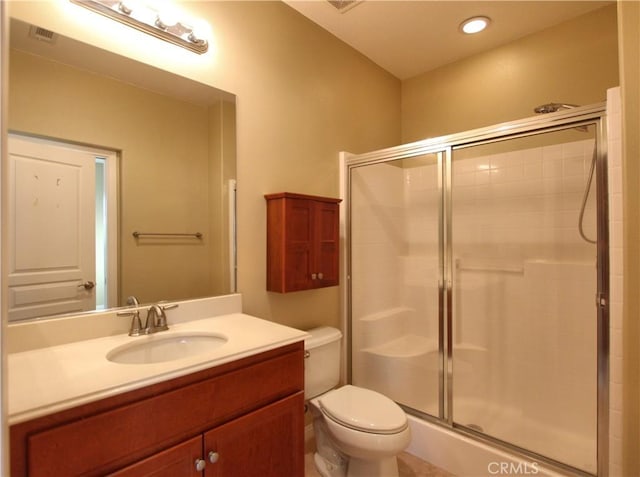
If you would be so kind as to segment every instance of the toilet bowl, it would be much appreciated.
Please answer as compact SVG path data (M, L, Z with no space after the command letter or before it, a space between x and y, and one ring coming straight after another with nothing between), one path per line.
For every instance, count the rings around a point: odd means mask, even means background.
M374 391L350 385L334 389L339 380L339 358L341 333L337 329L324 327L308 331L311 336L305 342L306 355L305 366L305 393L313 418L314 432L318 451L314 457L316 466L322 477L398 477L397 454L408 446L411 436L406 414L395 402L383 395Z

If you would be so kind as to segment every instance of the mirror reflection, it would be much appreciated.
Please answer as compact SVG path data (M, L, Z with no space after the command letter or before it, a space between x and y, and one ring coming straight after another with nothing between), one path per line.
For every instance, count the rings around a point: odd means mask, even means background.
M13 19L10 26L11 36L9 71L9 204L11 208L8 239L11 259L9 274L5 282L9 288L9 316L12 321L126 305L127 297L134 294L143 303L218 295L235 291L235 97L228 93L134 61Z

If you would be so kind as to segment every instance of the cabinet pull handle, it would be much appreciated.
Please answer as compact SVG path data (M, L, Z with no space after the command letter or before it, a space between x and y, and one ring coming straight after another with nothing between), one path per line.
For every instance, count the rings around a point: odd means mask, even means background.
M203 459L196 459L195 461L195 465L196 471L201 472L205 469L206 465L206 461Z
M210 463L215 464L219 459L219 455L217 452L211 451L208 454L208 458Z
M323 278L323 273L318 273L318 279L322 280Z

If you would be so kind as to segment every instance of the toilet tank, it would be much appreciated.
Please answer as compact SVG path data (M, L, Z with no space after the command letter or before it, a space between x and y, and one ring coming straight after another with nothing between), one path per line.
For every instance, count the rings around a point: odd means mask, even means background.
M330 327L319 327L307 331L310 335L305 341L305 400L311 399L332 389L338 385L340 378L340 362L341 346L340 346L342 334L338 329Z

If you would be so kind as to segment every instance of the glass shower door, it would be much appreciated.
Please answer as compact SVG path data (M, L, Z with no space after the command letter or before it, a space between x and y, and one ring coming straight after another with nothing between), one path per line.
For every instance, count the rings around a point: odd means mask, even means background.
M594 299L597 288L596 212L595 161L595 126L591 125L453 150L451 170L451 255L449 265L452 282L452 417L455 424L591 473L596 473L597 411L597 310Z
M439 304L439 281L442 275L442 260L440 254L441 181L442 153L433 153L353 167L350 172L351 327L351 380L354 384L380 392L401 404L426 414L441 416L440 398L442 356L439 345L439 331L441 320Z

